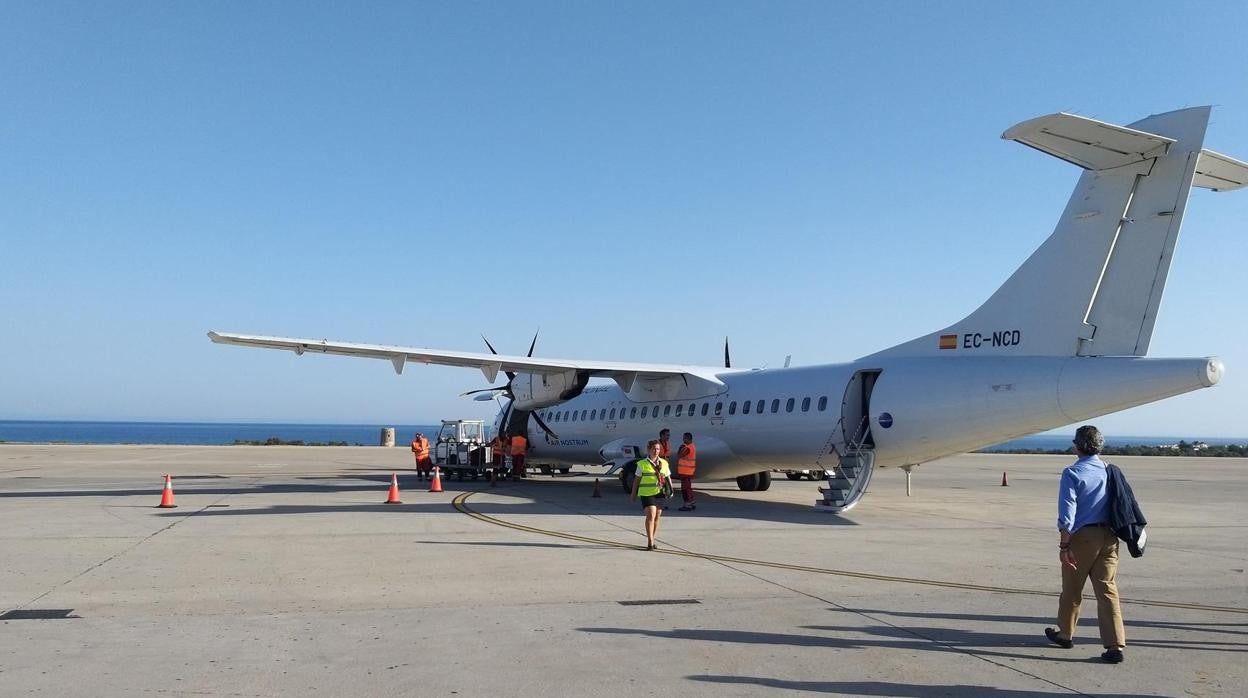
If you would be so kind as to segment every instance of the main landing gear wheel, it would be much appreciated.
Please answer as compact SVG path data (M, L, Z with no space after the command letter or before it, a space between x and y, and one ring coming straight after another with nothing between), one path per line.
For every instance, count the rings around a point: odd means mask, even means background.
M802 479L803 475L799 472L787 471L785 473L786 478L794 481Z
M745 491L765 491L769 489L771 482L771 473L767 471L756 473L738 477L736 481L740 490Z

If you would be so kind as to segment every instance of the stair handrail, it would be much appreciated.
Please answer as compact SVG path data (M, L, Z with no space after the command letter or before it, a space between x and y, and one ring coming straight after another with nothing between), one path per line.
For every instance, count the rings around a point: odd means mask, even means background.
M814 462L814 470L822 469L821 463L825 456L831 453L836 452L839 458L839 452L834 449L837 439L837 435L841 433L844 420L843 414L837 421L829 436L825 441L821 450Z
M864 450L862 446L865 442L869 426L869 418L865 414L861 419L857 428L847 443L847 451L856 454Z

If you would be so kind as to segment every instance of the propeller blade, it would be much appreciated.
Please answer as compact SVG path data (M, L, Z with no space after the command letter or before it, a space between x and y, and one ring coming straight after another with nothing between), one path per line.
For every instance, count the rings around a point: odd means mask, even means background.
M512 406L512 401L509 400L503 411L502 419L500 421L500 434L507 435L509 436L508 429L508 420Z
M492 354L498 355L497 349L496 350L485 336L486 335L482 334L482 338L486 344ZM516 377L514 373L509 371L505 371L504 374L508 376L509 382Z
M480 389L471 390L461 393L460 396L462 397L479 393L490 392L507 392L507 386L499 386L497 387L491 387ZM491 396L486 399L493 399Z
M473 398L474 401L481 401L479 402L491 401L495 399L495 395L481 394L483 395L478 395Z
M729 349L729 345L728 338L726 335L724 345L724 364L725 368L731 368Z
M489 349L491 353L497 355L498 353L487 338L482 333L482 338L485 343Z
M528 357L532 357L535 347L538 336L540 332L540 327L535 333L534 337L531 343L530 347L526 356Z
M530 413L531 415L542 430L550 437L557 441L559 439L558 435L549 428L541 418L538 413L535 411Z

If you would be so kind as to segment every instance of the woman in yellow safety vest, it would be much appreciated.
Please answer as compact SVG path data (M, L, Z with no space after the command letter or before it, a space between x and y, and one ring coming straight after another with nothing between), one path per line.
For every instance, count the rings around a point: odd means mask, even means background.
M648 457L638 461L631 497L633 501L640 497L645 517L645 531L647 539L647 550L657 550L656 541L661 516L662 483L670 480L671 472L667 461L659 456L660 447L658 440L653 440L648 443Z

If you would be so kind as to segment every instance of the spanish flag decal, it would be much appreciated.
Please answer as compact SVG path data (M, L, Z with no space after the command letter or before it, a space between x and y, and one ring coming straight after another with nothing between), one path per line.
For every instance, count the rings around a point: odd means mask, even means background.
M943 350L948 349L957 349L957 334L951 334L949 335L941 335L939 341L939 349Z

